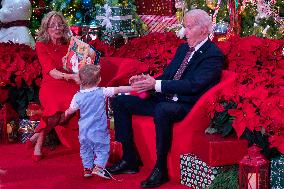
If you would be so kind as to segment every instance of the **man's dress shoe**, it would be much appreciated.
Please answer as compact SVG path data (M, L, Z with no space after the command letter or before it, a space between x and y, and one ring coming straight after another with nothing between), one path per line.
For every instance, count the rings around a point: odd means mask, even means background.
M136 166L128 164L126 161L122 160L119 161L113 165L107 168L107 169L110 173L115 175L116 174L134 174L139 172L139 166Z
M153 188L158 187L163 184L169 181L168 175L166 171L162 171L156 167L155 167L151 174L146 180L141 182L141 187L144 188Z

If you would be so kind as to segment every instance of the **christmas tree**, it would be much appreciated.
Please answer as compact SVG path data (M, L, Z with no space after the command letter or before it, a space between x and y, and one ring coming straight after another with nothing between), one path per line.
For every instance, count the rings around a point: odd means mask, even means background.
M30 25L29 27L31 32L33 36L35 36L38 29L39 29L41 22L42 19L44 15L45 14L50 11L49 5L48 7L49 1L47 0L31 0L32 9L32 13Z
M95 17L95 5L99 4L100 5L104 4L104 0L52 0L50 6L51 4L52 9L58 11L62 12L65 17L67 20L69 25L78 25L89 24Z

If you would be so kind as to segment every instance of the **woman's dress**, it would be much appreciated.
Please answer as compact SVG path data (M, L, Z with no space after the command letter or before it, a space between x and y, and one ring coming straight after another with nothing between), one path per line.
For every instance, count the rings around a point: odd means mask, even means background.
M62 72L69 73L63 69L62 59L66 54L68 49L68 45L55 45L51 43L37 42L36 45L36 51L40 62L42 67L42 77L43 77L39 93L39 97L41 105L43 108L43 116L47 117L53 115L57 112L60 111L64 112L69 106L74 94L79 90L79 85L72 80L67 81L63 79L55 79L51 77L49 73L52 69L56 69ZM67 126L65 127L60 126L55 128L55 129L62 144L70 148L74 148L79 146L78 139L78 116L75 116L69 121ZM40 124L37 129L37 132L46 127L45 122L41 120Z

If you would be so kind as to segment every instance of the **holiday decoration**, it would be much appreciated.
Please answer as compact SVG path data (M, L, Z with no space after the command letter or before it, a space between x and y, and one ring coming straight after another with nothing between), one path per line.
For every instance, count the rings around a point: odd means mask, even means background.
M206 0L206 4L210 9L214 10L215 9L217 4L216 0Z
M175 7L177 11L176 10L176 15L177 19L180 24L183 22L183 18L185 13L188 9L187 8L186 2L183 0L176 0L175 3Z
M277 39L284 39L284 34L283 30L284 24L284 16L283 12L284 8L284 0L267 1L263 0L259 0L257 1L243 1L242 5L240 9L241 23L241 36L245 36L254 35L261 37Z
M0 43L0 58L1 62L0 71L0 82L2 86L9 90L9 95L7 100L13 104L14 108L19 114L20 118L26 118L26 111L29 101L38 101L38 93L39 87L41 83L41 66L39 62L35 51L27 45L21 44Z
M227 90L226 93L216 96L208 108L210 116L213 120L214 112L218 112L220 118L227 117L227 121L222 123L223 125L232 126L238 137L243 135L245 130L261 133L261 136L266 138L269 137L271 146L284 153L283 145L284 133L284 122L283 115L284 111L282 106L283 94L283 89L282 85L283 81L283 48L284 44L283 40L274 40L264 39L253 36L243 38L237 37L233 37L225 42L218 42L217 44L222 51L229 62L228 69L234 72L238 73L235 83L231 90ZM233 101L235 105L225 111L223 104L229 104ZM222 120L216 120L219 122Z
M30 32L28 28L31 15L31 4L29 0L2 0L1 3L2 6L0 10L0 42L9 42L25 44L27 45L34 46L34 40L32 36L31 37Z
M31 136L33 136L35 128L39 125L40 121L32 121L27 119L23 119L19 121L19 127L18 131L19 135L19 139L21 143L25 143Z
M26 115L27 113L27 115L31 121L39 121L41 117L42 113L42 108L39 103L35 102L29 102L27 109Z
M203 189L208 188L217 175L221 172L222 167L213 167L209 166L198 157L196 155L192 154L182 154L180 158L181 181L181 184L197 189Z
M63 68L69 72L78 73L80 68L85 65L88 64L96 64L99 62L100 56L100 52L90 45L75 37L71 37L71 40L68 49L68 51L65 57L66 58L63 64Z
M199 142L202 142L203 146L203 148L196 148L194 152L194 153L210 166L221 166L237 164L247 152L248 144L247 140L243 139L239 139L236 137L231 135L231 136L222 137L220 134L206 134L204 138L200 141ZM198 142L196 143L192 144L198 146Z
M136 13L133 12L133 5L129 4L127 5L129 6L124 6L120 5L112 6L113 4L109 3L111 4L106 4L102 7L100 6L96 6L96 23L102 27L101 32L102 32L101 39L102 40L108 44L109 44L113 46L120 47L121 45L120 43L124 44L124 40L127 40L127 38L132 37L136 37L138 34L137 28L137 24Z
M250 147L248 151L248 153L239 163L239 189L269 189L269 161L264 158L260 153L260 148L254 145L254 146Z
M173 27L177 26L178 22L177 18L174 16L167 16L149 15L140 15L142 21L147 25L148 29L148 33L157 32L163 33L166 30Z
M100 26L92 25L88 26L84 25L82 31L82 35L81 39L85 42L87 43L93 40L99 39L101 36L101 28Z
M80 26L85 25L89 25L92 21L95 16L95 6L96 4L101 5L104 3L104 0L52 0L51 4L51 8L54 10L62 12L65 17L67 20L69 25L75 25Z
M227 35L228 37L229 26L230 28L229 23L222 21L218 23L217 23L214 29L214 36L218 38L218 41L224 41L228 39Z
M31 0L32 9L32 13L30 21L30 23L29 27L33 36L36 36L36 32L37 33L41 23L41 21L44 15L51 10L49 4L50 0Z
M4 104L2 108L1 106L0 113L0 142L4 143L15 142L17 141L18 127L18 122L19 118L17 113L12 107L10 104Z
M73 25L75 26L70 26L70 29L74 37L75 36L81 37L82 35L82 26L77 26Z
M174 0L136 0L137 9L137 13L140 15L152 15L169 16L173 16L175 12L175 4Z
M284 176L283 178L284 170L284 156L283 154L279 156L271 159L270 168L270 188L273 189L279 189L284 188Z
M96 16L97 24L101 26L106 28L107 31L110 31L116 33L122 32L126 34L127 34L135 31L131 31L132 29L132 16L131 11L132 11L130 7L116 6L118 7L111 7L107 4L106 4L102 7L96 7Z

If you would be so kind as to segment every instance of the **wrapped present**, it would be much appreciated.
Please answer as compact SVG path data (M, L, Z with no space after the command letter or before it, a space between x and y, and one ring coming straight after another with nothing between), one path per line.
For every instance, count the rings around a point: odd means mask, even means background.
M23 119L19 121L19 127L18 131L19 135L19 140L20 138L21 143L25 143L34 133L35 128L39 125L40 121L34 121L26 119Z
M66 57L66 59L63 64L63 68L68 71L75 72L73 73L78 73L80 68L84 65L87 64L97 64L99 61L101 54L100 52L90 45L82 41L75 37L71 37L71 40L68 49L68 51L65 57Z
M174 16L167 16L149 15L139 15L139 16L143 22L147 25L149 34L150 33L153 32L161 32L159 33L165 32L165 30L169 28L173 28L178 25L178 22L176 17Z
M109 158L108 163L112 164L115 163L122 158L122 146L120 142L115 141L111 141L110 146L110 154Z
M19 117L17 113L12 107L10 104L4 104L2 108L0 110L0 141L3 143L15 142L17 141L18 133L18 125Z
M137 13L143 15L156 15L167 16L171 16L175 14L175 1L173 0L136 0L137 9Z
M27 111L27 116L29 116L29 119L32 121L39 121L41 118L42 112L42 108L40 104L36 102L31 102L28 104Z
M101 26L103 27L101 40L105 41L109 44L113 43L111 41L115 38L115 34L120 34L127 37L138 36L138 33L133 23L132 22L132 9L131 7L121 6L114 6L110 7L110 6L106 4L102 7L100 6L96 6L96 23Z
M284 155L281 155L277 157L271 159L270 168L270 188L273 189L283 189L284 187L284 176L283 178L284 172Z
M198 157L196 155L192 154L183 154L185 155L181 155L180 160L181 180L181 184L197 189L203 189L208 188L217 175L222 171L222 167L217 167L219 166L213 167L208 165Z
M196 136L198 140L194 140L192 145L193 147L191 153L193 153L199 157L210 166L220 166L238 164L238 163L247 152L248 148L248 141L245 139L239 139L235 136L231 135L232 136L223 137L219 134L206 134L205 138L204 135Z

